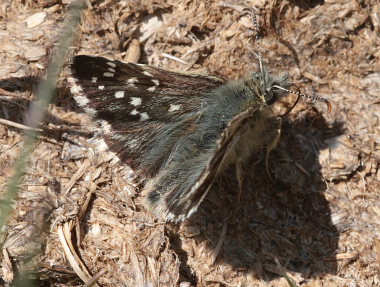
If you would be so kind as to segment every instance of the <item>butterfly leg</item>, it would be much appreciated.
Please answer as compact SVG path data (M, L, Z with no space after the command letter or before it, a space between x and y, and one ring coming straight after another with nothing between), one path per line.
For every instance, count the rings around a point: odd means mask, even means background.
M274 183L275 182L270 172L269 167L269 155L272 150L275 149L280 139L281 133L281 129L282 121L280 117L278 119L277 117L278 124L277 128L274 131L275 133L271 142L267 145L266 150L267 150L266 155L265 161L266 171L268 176L272 183Z
M234 215L237 211L240 203L243 186L243 182L242 167L242 161L240 160L238 160L235 165L236 171L236 175L238 183L239 188L237 196L236 204L235 208L233 212L230 216Z

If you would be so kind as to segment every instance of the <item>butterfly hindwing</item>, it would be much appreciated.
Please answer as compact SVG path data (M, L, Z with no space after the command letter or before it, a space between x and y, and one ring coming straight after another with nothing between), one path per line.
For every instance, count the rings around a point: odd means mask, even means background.
M147 206L157 217L176 222L182 221L195 212L209 190L216 176L223 167L224 162L228 156L232 156L235 145L242 135L249 127L249 119L256 114L254 109L250 108L236 116L229 124L213 144L205 145L198 149L196 154L192 154L187 151L178 154L178 158L173 160L161 174L146 186L144 191L147 195ZM193 155L191 159L188 156Z

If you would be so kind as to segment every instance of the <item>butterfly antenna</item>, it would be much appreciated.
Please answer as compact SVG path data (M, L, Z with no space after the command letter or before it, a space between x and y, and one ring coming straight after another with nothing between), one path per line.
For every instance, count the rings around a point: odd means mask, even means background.
M256 33L255 38L256 45L258 58L259 61L260 71L263 75L263 66L261 54L260 39L261 41L260 32L260 28L258 23L256 14L253 11L252 15L252 19L254 28Z
M287 92L293 94L297 95L299 97L303 97L309 99L313 101L320 101L326 103L326 104L328 108L328 112L331 112L332 108L332 106L330 102L325 98L316 96L312 96L308 95L302 93L287 89L277 85L272 86L274 87Z

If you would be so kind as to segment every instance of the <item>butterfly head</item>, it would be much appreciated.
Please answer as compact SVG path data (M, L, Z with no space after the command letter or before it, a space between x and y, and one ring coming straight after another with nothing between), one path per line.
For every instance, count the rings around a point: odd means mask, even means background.
M278 76L273 76L268 73L264 68L261 72L254 73L246 80L246 84L253 93L260 99L263 104L268 105L272 105L277 102L286 94L292 94L297 96L297 100L295 101L293 105L284 115L288 114L294 107L298 101L301 97L313 100L314 101L321 101L326 103L328 107L328 111L331 111L332 107L330 102L324 98L316 96L312 96L301 93L297 86L289 84L288 74L282 74ZM289 85L295 87L298 91L288 89Z
M289 87L288 75L284 74L274 77L265 70L262 72L254 73L246 79L246 84L255 95L263 104L267 105L271 105L277 101L284 93L284 90L279 89L278 87Z

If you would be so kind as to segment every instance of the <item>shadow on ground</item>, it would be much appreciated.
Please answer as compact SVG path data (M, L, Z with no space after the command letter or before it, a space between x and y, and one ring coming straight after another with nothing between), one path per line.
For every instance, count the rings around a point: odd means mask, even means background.
M336 274L337 270L336 255L339 233L332 223L329 204L325 197L326 185L323 181L318 156L325 138L343 133L338 124L334 127L329 127L322 116L314 110L303 114L302 119L284 122L281 140L277 149L271 153L269 162L270 168L276 179L272 184L265 170L265 154L261 153L244 166L244 186L237 213L229 219L226 235L215 264L226 264L231 266L233 270L249 273L264 280L270 280L282 275L277 263L287 271L301 273L304 279L325 274ZM198 245L206 241L210 252L216 246L220 236L224 220L236 207L238 185L233 167L223 175L220 176L207 197L201 205L200 210L190 221L190 225L199 225L202 231L196 238ZM186 262L186 256L181 256L184 251L180 249L175 251L180 255L183 279L193 282L200 282L191 273L191 269ZM171 238L174 243L180 239L173 231ZM180 244L173 244L174 250Z

